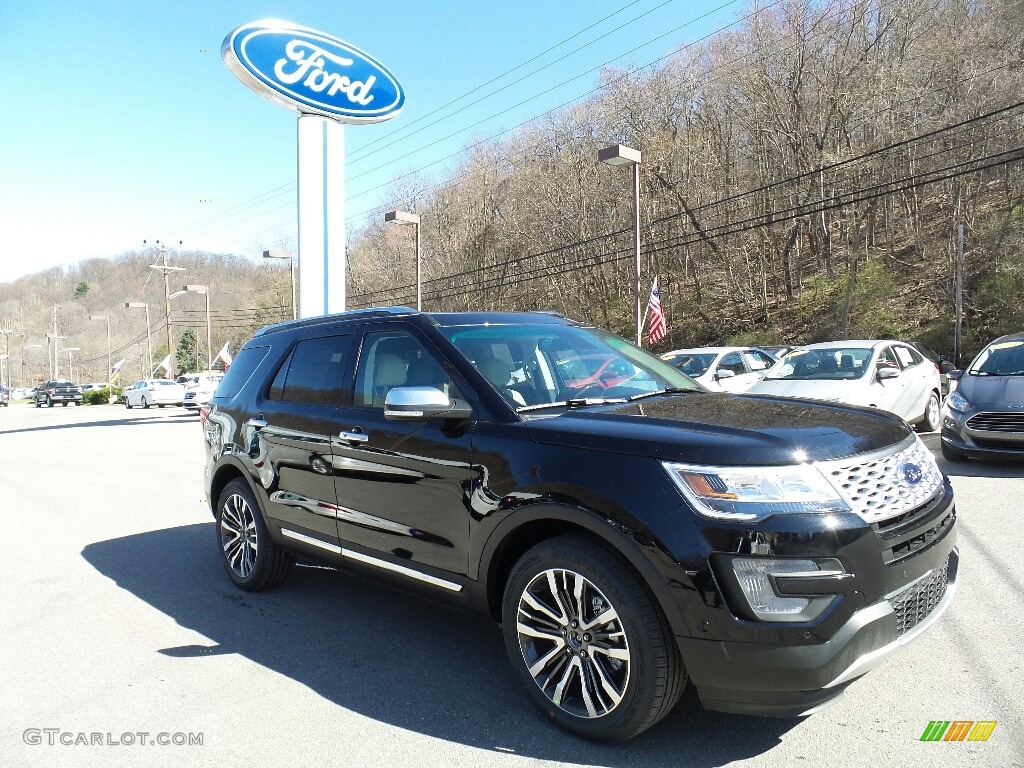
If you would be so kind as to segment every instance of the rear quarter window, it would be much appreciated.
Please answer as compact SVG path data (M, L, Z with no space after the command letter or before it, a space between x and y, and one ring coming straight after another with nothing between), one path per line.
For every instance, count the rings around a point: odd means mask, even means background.
M266 345L256 347L244 347L236 354L232 363L218 386L215 397L220 398L230 398L236 396L251 377L255 370L266 357L270 348Z

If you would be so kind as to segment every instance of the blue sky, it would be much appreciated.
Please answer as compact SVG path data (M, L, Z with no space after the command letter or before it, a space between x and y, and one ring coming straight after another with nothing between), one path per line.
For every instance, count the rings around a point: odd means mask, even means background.
M4 75L0 121L0 283L52 266L139 248L144 239L183 240L183 248L254 255L263 247L289 246L294 240L295 114L258 97L230 74L220 58L220 46L228 31L264 17L284 19L340 37L382 61L406 89L406 106L399 116L384 124L346 127L349 231L361 225L358 217L380 204L385 186L397 176L421 169L441 181L458 165L458 150L595 89L601 64L623 67L644 65L735 20L746 4L737 0L574 0L483 3L458 0L363 3L279 0L275 2L84 2L40 1L0 4L0 66ZM434 115L429 114L541 53L541 57ZM452 112L519 78L523 80L458 113Z

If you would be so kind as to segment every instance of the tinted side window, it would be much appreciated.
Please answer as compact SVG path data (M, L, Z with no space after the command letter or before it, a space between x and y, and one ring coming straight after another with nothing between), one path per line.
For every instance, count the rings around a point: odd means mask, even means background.
M318 405L333 405L342 402L342 379L350 337L342 335L307 339L298 342L290 355L279 399L289 402ZM280 377L280 371L274 382L275 393Z
M269 346L257 346L253 347L244 347L238 352L216 392L216 397L235 397L249 379L255 370L269 352Z

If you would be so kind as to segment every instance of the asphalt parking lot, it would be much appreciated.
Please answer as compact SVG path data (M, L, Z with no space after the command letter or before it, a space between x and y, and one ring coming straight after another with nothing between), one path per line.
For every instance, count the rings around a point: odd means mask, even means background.
M175 408L126 411L122 406L38 409L16 404L0 412L0 513L6 561L1 571L0 766L270 765L518 766L529 765L674 766L1024 766L1024 561L1018 549L1024 491L1024 465L944 464L958 495L961 565L957 600L938 624L898 656L854 685L837 705L807 719L759 719L703 712L691 690L668 719L634 741L611 746L583 742L549 726L520 693L504 655L499 630L481 618L458 613L324 568L302 567L278 590L257 595L239 592L229 583L216 556L212 519L202 493L203 442L196 416ZM931 720L997 721L986 742L921 742L921 735ZM926 442L938 453L937 435L927 435Z

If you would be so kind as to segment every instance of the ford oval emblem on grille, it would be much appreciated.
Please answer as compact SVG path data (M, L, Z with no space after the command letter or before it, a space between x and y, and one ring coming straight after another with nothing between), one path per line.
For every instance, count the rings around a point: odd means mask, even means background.
M908 462L901 465L898 470L901 476L906 483L910 485L916 485L922 481L923 473L921 467L913 463Z

